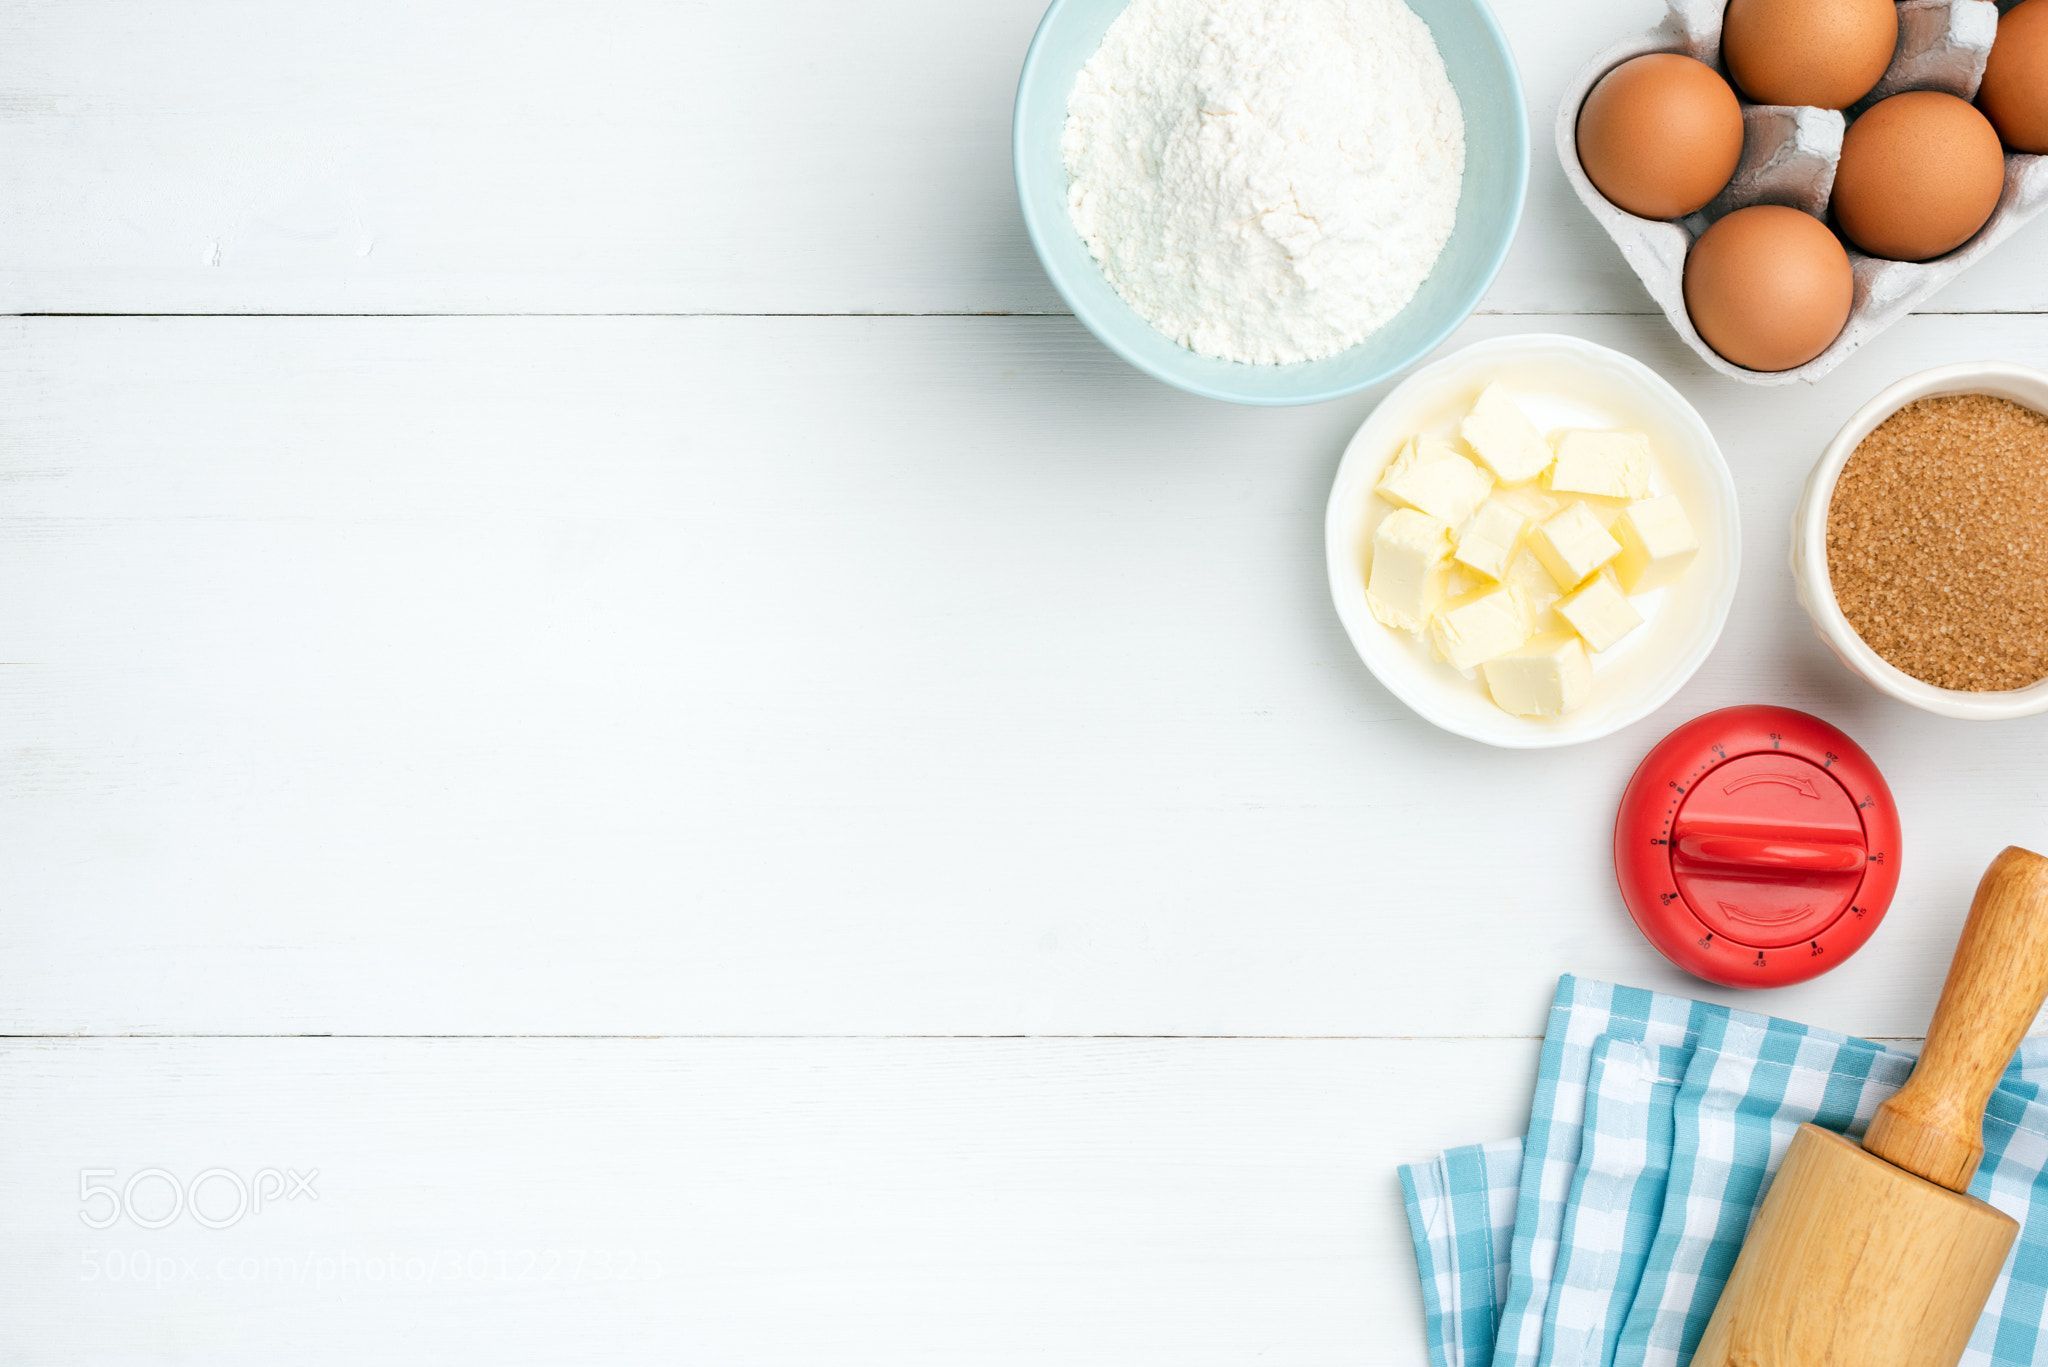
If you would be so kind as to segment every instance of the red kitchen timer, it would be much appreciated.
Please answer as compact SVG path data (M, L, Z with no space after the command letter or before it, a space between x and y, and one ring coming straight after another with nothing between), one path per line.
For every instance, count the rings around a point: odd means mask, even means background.
M1809 980L1845 960L1870 938L1890 904L1897 885L1900 831L1895 801L1870 757L1841 731L1809 714L1770 706L1742 706L1705 714L1678 728L1651 750L1625 789L1615 827L1615 867L1624 902L1643 935L1675 964L1700 978L1730 987L1777 987Z

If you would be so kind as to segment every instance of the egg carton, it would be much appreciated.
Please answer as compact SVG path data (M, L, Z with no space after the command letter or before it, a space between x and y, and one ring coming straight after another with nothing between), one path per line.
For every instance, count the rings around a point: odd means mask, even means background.
M2004 189L1989 223L1962 248L1928 263L1909 263L1869 257L1848 246L1855 282L1853 307L1845 329L1823 354L1799 368L1771 373L1746 370L1727 361L1706 344L1691 322L1683 297L1683 268L1691 244L1716 218L1754 204L1786 205L1825 219L1848 120L1840 110L1744 104L1745 142L1737 172L1727 188L1700 213L1672 222L1643 219L1615 207L1595 188L1577 156L1576 129L1580 109L1597 80L1623 61L1653 52L1679 52L1720 70L1720 36L1726 0L1668 0L1669 15L1659 26L1609 47L1584 68L1563 94L1555 130L1560 158L1575 192L1614 241L1680 336L1717 372L1745 383L1769 386L1818 381L1869 340L1931 296L2048 205L2048 156L2007 154ZM1900 41L1891 66L1875 91L1852 114L1883 97L1908 89L1938 90L1973 100L1996 32L1999 8L1994 0L1902 0Z

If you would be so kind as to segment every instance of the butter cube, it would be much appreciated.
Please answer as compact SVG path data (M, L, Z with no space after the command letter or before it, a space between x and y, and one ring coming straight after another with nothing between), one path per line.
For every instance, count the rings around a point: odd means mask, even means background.
M1461 436L1503 485L1521 484L1536 479L1550 466L1553 456L1550 445L1507 391L1497 384L1487 386L1461 426Z
M1511 588L1497 588L1464 598L1441 609L1432 627L1432 638L1437 651L1451 666L1464 672L1520 647L1531 635L1526 609L1518 594Z
M1577 633L1593 651L1605 651L1643 623L1643 618L1620 590L1611 576L1603 573L1557 603L1556 611Z
M1368 587L1368 605L1376 618L1388 627L1421 633L1442 602L1451 549L1449 530L1442 522L1411 509L1398 509L1382 520L1374 533Z
M1562 589L1571 589L1583 582L1620 553L1622 545L1601 524L1597 516L1583 504L1573 504L1536 527L1530 535L1530 548Z
M1424 435L1413 439L1382 477L1377 491L1391 502L1423 513L1451 527L1462 525L1483 502L1494 484L1491 476L1456 451L1444 438Z
M1698 549L1697 536L1677 496L1668 494L1630 505L1615 522L1612 532L1619 549L1613 565L1621 587L1630 594L1649 592L1675 582L1687 568Z
M1491 579L1498 580L1504 576L1509 561L1529 520L1498 498L1491 498L1478 509L1457 535L1454 559Z
M1532 717L1558 717L1582 705L1590 695L1593 682L1591 662L1579 637L1558 633L1535 638L1513 652L1485 663L1483 669L1488 688L1496 704L1511 714Z
M1607 431L1575 431L1564 433L1558 444L1556 460L1549 473L1548 484L1553 492L1581 494L1621 500L1638 500L1650 497L1651 448L1647 437L1637 432Z
M1496 581L1454 560L1450 562L1444 590L1444 600L1449 601L1455 600L1493 588Z
M1520 593L1533 630L1547 630L1551 609L1562 598L1562 592L1549 572L1530 550L1523 549L1512 559L1502 582L1516 589Z
M1564 504L1544 492L1537 483L1511 487L1496 487L1492 500L1515 511L1531 522L1540 522L1560 511Z

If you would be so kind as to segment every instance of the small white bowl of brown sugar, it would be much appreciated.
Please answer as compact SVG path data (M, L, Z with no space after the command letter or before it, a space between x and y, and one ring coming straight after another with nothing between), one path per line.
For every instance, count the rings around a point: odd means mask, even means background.
M1857 674L1890 696L1943 716L1972 720L2010 719L2048 711L2048 373L2006 363L1951 365L1910 376L1883 392L1850 419L1816 464L1795 522L1792 560L1797 594L1825 643Z

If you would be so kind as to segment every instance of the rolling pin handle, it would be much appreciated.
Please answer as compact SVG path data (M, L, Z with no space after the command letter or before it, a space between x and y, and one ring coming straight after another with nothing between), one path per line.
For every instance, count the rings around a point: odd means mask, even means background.
M1981 880L1937 1006L1921 1059L1905 1086L1881 1106L1863 1142L1868 1153L1958 1193L1967 1189L1983 1155L1983 1114L1992 1092L2048 994L2048 858L2010 846L1995 859Z

